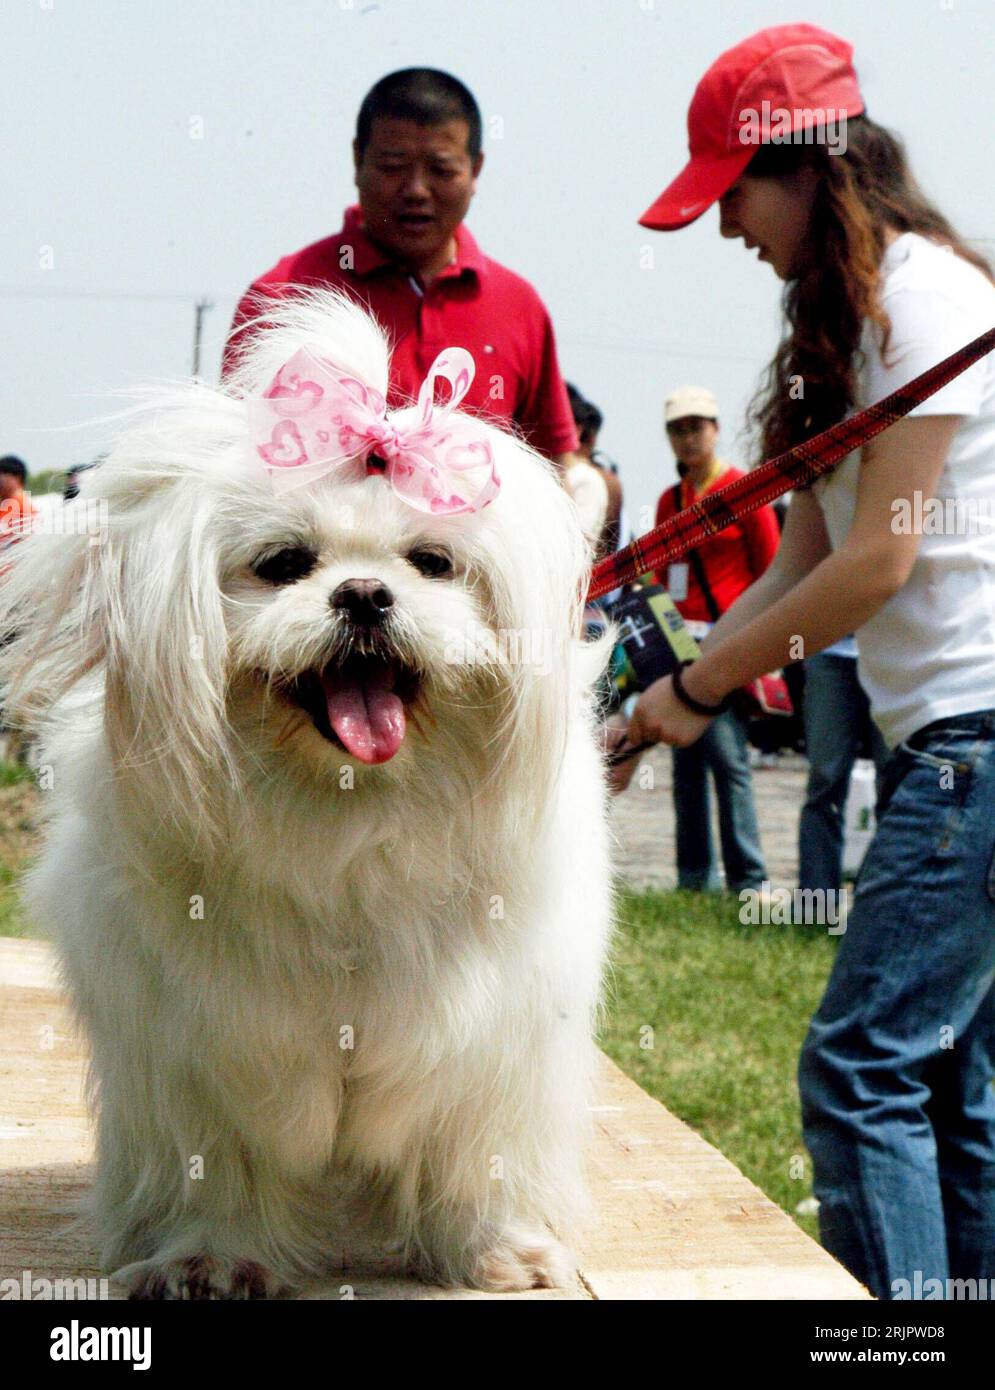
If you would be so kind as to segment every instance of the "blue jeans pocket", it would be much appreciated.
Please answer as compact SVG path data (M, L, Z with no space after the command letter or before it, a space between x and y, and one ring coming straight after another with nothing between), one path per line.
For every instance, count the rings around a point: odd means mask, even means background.
M906 775L916 775L916 792L926 805L932 807L936 816L936 833L934 845L941 852L948 850L954 842L971 789L975 764L985 743L975 735L963 733L938 734L928 749L915 748L906 743L900 744L896 754L906 763ZM991 886L995 892L995 878Z
M964 758L963 749L950 743L948 756L928 748L913 748L908 744L898 744L898 751L923 767L929 767L937 773L939 784L951 791L958 784L963 786L964 795L967 795L967 783L974 765L974 759ZM938 744L936 748L942 748L942 744Z

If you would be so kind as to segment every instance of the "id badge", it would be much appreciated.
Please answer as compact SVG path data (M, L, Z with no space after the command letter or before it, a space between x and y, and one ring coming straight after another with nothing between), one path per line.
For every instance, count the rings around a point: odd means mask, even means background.
M688 596L688 580L689 564L681 562L670 563L667 572L667 590L673 601L678 602L686 600Z

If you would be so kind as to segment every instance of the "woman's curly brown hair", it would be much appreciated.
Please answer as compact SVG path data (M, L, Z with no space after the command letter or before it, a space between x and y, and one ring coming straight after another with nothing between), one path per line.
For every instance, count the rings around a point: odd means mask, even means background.
M765 145L756 153L746 172L753 177L785 177L807 164L819 174L808 240L814 254L784 288L783 305L788 327L750 408L750 420L759 437L763 458L770 458L838 422L854 404L863 322L868 319L881 336L882 353L887 350L891 324L881 302L880 264L888 225L901 233L913 231L950 248L995 281L987 260L963 241L943 215L928 201L911 174L903 145L897 137L863 115L846 121L846 152L832 154L826 145ZM792 387L800 379L803 396Z

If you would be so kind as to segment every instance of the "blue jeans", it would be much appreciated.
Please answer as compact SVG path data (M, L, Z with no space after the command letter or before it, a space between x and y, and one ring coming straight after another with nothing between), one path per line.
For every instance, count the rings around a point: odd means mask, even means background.
M805 1140L812 1157L823 1245L879 1298L891 1298L898 1279L995 1279L995 864L995 711L933 724L895 751L883 774L878 827L857 882L854 904L826 991L802 1049L799 1074Z
M713 720L703 736L689 748L673 748L673 796L676 824L678 887L701 891L717 891L721 885L714 858L708 779L709 769L714 779L718 801L720 837L728 889L759 888L766 875L753 798L745 728L739 716L731 710Z
M868 727L879 779L889 753L883 739L871 720L868 699L858 680L856 658L821 652L805 660L804 724L809 773L806 798L799 821L799 886L803 889L839 889L842 879L843 816L852 770L864 735Z

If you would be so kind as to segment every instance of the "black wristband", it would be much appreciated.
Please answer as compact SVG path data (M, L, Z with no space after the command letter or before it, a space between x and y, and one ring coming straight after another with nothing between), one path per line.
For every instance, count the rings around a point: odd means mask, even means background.
M724 713L730 706L733 698L732 694L727 695L718 705L710 706L698 701L688 694L684 686L682 676L683 670L695 663L689 660L681 663L673 672L672 681L674 692L679 700L689 709L695 713L707 717L711 717Z

